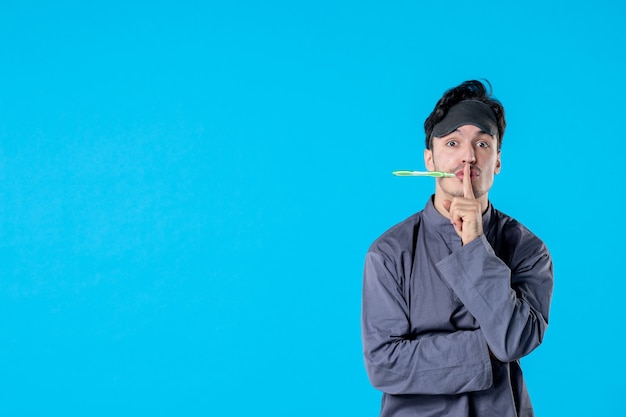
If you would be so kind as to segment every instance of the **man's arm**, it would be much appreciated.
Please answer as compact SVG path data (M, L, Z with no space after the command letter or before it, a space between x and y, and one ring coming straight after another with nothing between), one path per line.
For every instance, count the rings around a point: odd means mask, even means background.
M526 231L521 231L517 239L511 239L510 244L516 245L516 258L512 263L513 271L497 256L483 233L482 208L474 194L470 179L470 164L465 164L463 181L464 195L442 203L450 215L450 219L464 246L438 263L437 267L462 302L479 323L491 351L495 357L504 362L516 360L528 354L541 343L546 329L553 284L553 271L551 257L541 241Z
M372 385L384 392L392 394L456 394L487 389L492 385L492 376L491 363L485 338L480 330L460 331L452 333L436 333L412 336L409 321L409 309L401 288L394 276L393 267L383 255L370 252L366 258L363 289L362 328L363 345L366 367Z

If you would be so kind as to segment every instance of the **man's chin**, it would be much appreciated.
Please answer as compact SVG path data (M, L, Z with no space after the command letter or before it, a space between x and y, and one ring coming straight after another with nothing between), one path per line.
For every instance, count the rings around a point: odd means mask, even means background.
M456 190L452 192L446 192L446 194L447 194L454 198L455 197L464 197L464 191L462 190ZM485 193L480 190L473 189L474 197L477 199L483 195Z

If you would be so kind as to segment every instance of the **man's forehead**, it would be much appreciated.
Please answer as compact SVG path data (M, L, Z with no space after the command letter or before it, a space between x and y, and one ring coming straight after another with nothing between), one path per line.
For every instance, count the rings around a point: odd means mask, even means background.
M475 137L487 137L492 139L497 140L496 136L484 131L481 127L471 124L467 124L458 127L448 134L441 137L442 138L446 138L452 136Z

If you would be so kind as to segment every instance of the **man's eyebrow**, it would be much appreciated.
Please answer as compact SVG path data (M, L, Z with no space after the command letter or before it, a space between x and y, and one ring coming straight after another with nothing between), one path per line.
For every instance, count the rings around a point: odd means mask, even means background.
M476 138L480 137L484 135L485 135L494 140L496 139L496 136L482 130L481 130L473 137Z
M449 136L455 135L459 135L463 136L459 129L458 128L443 136L439 137L433 136L435 138L445 138ZM491 135L491 134L482 130L480 130L472 137L480 137L478 136L486 135L490 137L495 138L495 135Z
M460 131L459 128L458 128L443 136L438 137L433 135L433 139L441 139L450 137L454 137L454 138L458 137L463 136ZM480 130L470 139L475 139L480 138L485 135L492 139L493 140L497 140L497 136L496 135L492 135L488 132L483 131L485 130Z

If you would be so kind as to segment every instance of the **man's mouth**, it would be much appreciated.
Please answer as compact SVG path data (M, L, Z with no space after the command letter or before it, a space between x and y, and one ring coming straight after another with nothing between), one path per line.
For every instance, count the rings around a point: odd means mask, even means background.
M470 168L470 180L475 180L480 174L478 170L472 168L471 170ZM464 170L462 167L459 171L458 169L455 174L458 179L463 180L464 176Z

